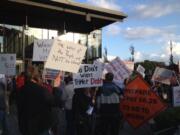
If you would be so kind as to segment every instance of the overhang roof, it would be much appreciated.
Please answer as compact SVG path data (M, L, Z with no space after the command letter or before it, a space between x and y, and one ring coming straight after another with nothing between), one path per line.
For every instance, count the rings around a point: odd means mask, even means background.
M65 30L69 32L88 33L96 29L99 29L112 23L119 21L123 21L123 19L127 17L123 12L117 11L107 9L91 6L85 4L77 3L66 0L1 0L0 5L0 23L5 24L9 24L13 25L22 26L28 24L28 26L33 27L41 28L58 30L62 30L67 29Z

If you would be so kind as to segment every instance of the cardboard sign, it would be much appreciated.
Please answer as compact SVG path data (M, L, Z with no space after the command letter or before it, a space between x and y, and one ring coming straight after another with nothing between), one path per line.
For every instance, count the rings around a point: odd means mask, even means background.
M44 39L42 40L36 40L34 41L33 54L33 61L46 61L48 56L54 40L52 39Z
M76 44L72 42L57 40L55 40L52 47L50 52L46 63L45 64L45 68L58 70L70 72L77 73L78 71L83 58L85 58L84 57L87 47L86 47L82 45Z
M15 75L16 73L16 54L0 54L0 74L11 75Z
M173 106L176 107L180 106L180 86L175 86L177 87L173 87Z
M103 81L102 80L102 65L100 64L82 64L80 68L78 73L74 74L73 77L74 88L79 88L94 87L102 86Z
M138 76L135 79L128 83L125 89L124 98L121 103L120 106L123 115L130 125L134 127L134 128L138 128L156 115L160 112L166 109L167 106L163 103L159 97L151 90L150 91L150 86L144 81L142 77Z
M163 83L169 85L171 84L171 79L175 78L174 77L174 72L171 70L170 70L163 68L156 67L156 68L152 77L152 81L155 81Z
M138 65L137 69L136 69L139 74L140 72L140 76L141 74L143 78L145 77L145 73L143 72L145 72L145 68L143 66L139 65Z
M117 58L112 61L106 65L105 66L105 71L103 72L110 72L114 74L114 81L119 81L123 82L124 79L129 77L132 71L129 70L121 59L117 57Z

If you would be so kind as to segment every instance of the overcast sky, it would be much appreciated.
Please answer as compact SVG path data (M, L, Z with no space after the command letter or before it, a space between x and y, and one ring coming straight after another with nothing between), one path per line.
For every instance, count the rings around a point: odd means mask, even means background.
M153 60L169 62L170 48L170 40L172 40L174 61L177 62L180 58L180 0L76 0L74 1L103 7L121 11L128 15L128 18L123 21L125 22L117 23L113 24L103 28L103 48L106 47L108 51L108 55L118 56L122 59L129 59L130 55L129 46L133 45L135 49L135 61L141 61L145 59L149 60Z

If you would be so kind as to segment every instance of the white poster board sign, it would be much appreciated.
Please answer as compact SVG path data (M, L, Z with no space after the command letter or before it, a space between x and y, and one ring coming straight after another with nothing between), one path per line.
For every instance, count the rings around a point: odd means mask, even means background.
M139 65L138 66L136 70L141 76L142 74L143 79L145 77L145 73L143 72L145 72L145 68L143 66Z
M0 54L0 74L11 75L15 75L16 73L16 54Z
M176 107L180 106L180 86L175 86L177 87L173 87L173 106Z
M34 41L33 54L33 61L46 61L48 56L54 40L52 39L43 39L41 40L36 40Z
M87 47L84 46L79 44L76 44L72 42L57 40L55 40L52 47L50 52L46 63L45 64L45 68L58 70L70 72L77 73L79 69L81 63L84 57Z
M155 81L163 83L169 85L171 84L171 80L173 76L174 78L174 72L171 70L166 69L164 68L156 67L156 68L152 77L152 81Z
M103 82L102 77L102 64L82 64L80 67L79 72L75 74L73 74L73 78L74 88L80 88L93 87L97 87L102 86Z
M134 62L130 61L123 61L127 68L131 71L135 70L134 69Z
M117 81L123 82L125 78L127 78L131 75L132 71L130 71L121 59L117 57L118 58L116 58L112 61L109 63L105 65L104 73L110 72L114 74L114 81L118 82Z

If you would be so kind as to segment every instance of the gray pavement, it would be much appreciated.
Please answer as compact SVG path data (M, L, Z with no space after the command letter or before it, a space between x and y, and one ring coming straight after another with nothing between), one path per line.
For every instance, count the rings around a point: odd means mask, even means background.
M121 128L120 131L119 135L153 135L153 134L149 125L147 124L146 124L143 126L137 129L132 128L127 122L124 122L122 130ZM18 129L18 123L17 116L13 113L12 113L8 115L7 118L7 128L8 130L7 135L21 135ZM64 133L65 124L64 123L64 119L61 117L65 117L64 116L63 112L60 112L61 122L60 120L61 126L60 124L61 134L59 135L63 135Z
M165 135L164 133L158 134L160 133L156 134L158 133L153 133L152 129L149 123L145 124L139 128L137 129L132 128L126 121L123 124L123 128L120 129L120 131L119 135ZM6 120L7 124L6 122L7 128L8 130L7 135L21 135L18 128L18 124L17 115L16 111L14 111L9 114L8 114L6 118L7 118ZM60 127L59 127L61 131L60 130L60 135L64 135L65 133L65 115L63 111L61 111L59 115L60 121ZM171 133L167 135L180 135L180 130L177 130L176 133Z
M153 133L149 124L145 124L139 128L135 129L132 127L126 122L124 122L122 130L121 128L120 131L119 135L153 135Z

